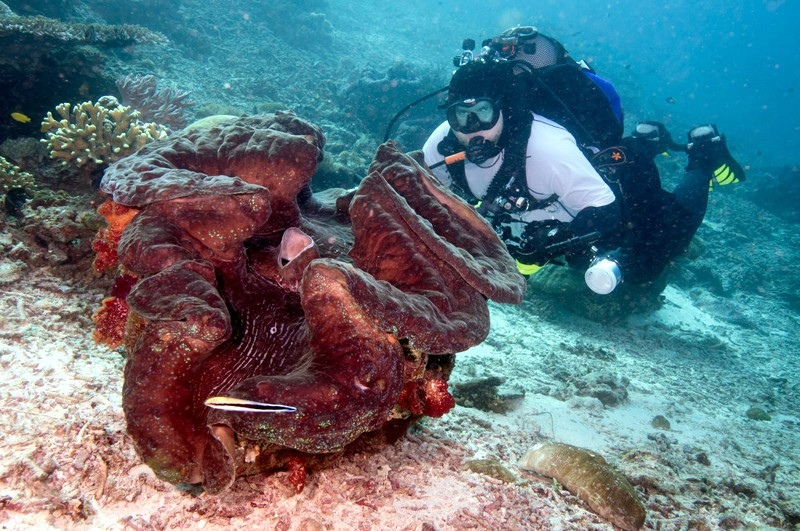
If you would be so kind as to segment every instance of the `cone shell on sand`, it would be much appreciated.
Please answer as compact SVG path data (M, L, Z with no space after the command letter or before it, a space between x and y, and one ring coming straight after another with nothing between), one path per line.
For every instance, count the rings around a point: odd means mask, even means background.
M518 464L521 469L534 472L539 475L553 478L588 505L590 509L613 524L627 531L637 531L643 526L646 515L645 508L630 483L618 472L612 468L600 455L581 448L566 444L554 442L538 443L522 457Z

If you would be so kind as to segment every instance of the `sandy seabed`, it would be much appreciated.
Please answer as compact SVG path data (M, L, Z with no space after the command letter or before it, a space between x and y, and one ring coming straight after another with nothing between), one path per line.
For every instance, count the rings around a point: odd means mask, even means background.
M304 491L296 495L285 481L285 473L239 478L231 489L220 496L187 494L157 479L139 459L127 434L121 408L123 353L93 343L91 315L104 296L103 288L83 275L73 278L46 267L27 270L12 282L3 282L0 300L0 445L0 526L4 529L246 529L316 530L613 529L553 480L534 476L516 467L520 457L538 441L553 439L598 451L635 486L647 508L645 529L797 529L800 513L800 406L798 316L768 294L724 298L700 289L667 288L662 309L615 324L591 322L531 295L520 307L492 306L492 333L484 344L458 355L451 385L488 377L502 377L501 395L516 396L513 409L502 415L460 405L441 419L425 419L392 447L344 456L334 465L312 473ZM469 470L466 464L475 459L493 459L516 477L492 476ZM770 420L754 420L746 414L753 405L764 408ZM670 429L657 429L651 422L659 414L669 421ZM712 236L719 228L710 220L700 232ZM602 392L621 399L619 405L609 405ZM0 268L8 267L8 257L1 257Z

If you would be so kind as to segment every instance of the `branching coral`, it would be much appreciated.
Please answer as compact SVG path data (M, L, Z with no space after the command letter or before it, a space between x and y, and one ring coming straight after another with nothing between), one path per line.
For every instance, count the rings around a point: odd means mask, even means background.
M0 156L0 199L9 191L13 189L22 189L28 192L32 192L35 188L34 176L31 174L22 170L17 166Z
M132 74L118 80L116 84L122 97L123 104L131 106L140 112L143 119L167 126L174 130L183 128L187 125L186 108L191 106L195 103L187 100L191 92L188 92L172 88L157 88L157 78L151 74L145 76Z
M88 164L105 165L125 157L151 141L167 137L167 130L163 126L153 123L143 123L138 120L139 112L129 107L120 105L115 98L107 96L100 99L97 103L87 102L76 105L73 109L68 102L57 105L56 110L62 120L55 119L49 111L42 124L42 130L47 132L47 138L42 141L48 145L52 157L62 159L65 164L71 163L81 168Z

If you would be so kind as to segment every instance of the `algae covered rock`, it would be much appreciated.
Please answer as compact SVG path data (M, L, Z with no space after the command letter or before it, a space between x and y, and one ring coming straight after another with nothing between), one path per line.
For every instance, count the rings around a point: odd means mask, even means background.
M671 425L669 421L665 416L661 415L656 415L651 421L651 426L654 428L665 431L669 431L671 429Z
M567 489L588 505L590 509L613 524L627 531L636 531L643 526L646 516L645 507L628 481L618 472L609 466L602 456L584 449L563 443L549 442L537 444L523 456L517 465L522 469L555 479Z
M639 284L624 282L610 294L600 295L593 292L585 285L583 270L552 264L548 264L529 278L529 297L543 296L552 300L558 305L577 315L593 321L603 323L618 322L631 315L649 313L661 307L663 300L661 294L667 284L667 275L663 274L657 279L648 283Z
M746 414L747 418L752 420L763 421L767 421L771 420L771 417L767 411L760 407L756 406L752 406L747 410Z
M524 393L520 394L501 395L497 389L506 381L502 378L492 376L485 378L454 384L452 393L457 404L466 407L472 407L484 411L504 414L513 409L517 403L524 397Z

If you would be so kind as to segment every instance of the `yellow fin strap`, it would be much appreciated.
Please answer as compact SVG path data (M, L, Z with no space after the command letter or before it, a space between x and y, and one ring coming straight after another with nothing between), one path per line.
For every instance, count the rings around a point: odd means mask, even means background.
M718 184L722 186L738 182L738 179L735 174L730 168L727 164L723 164L714 171L714 177Z
M534 264L523 264L517 260L516 263L517 268L520 273L527 276L534 274L540 270L543 266L538 265Z

